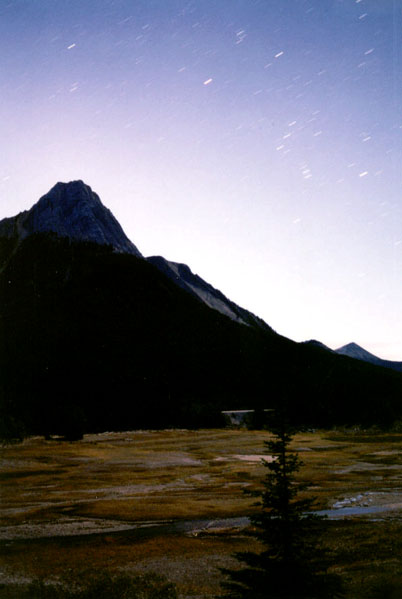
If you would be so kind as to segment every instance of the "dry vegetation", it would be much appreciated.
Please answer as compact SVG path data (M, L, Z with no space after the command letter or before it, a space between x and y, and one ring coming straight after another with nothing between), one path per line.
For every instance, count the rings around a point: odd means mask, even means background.
M234 564L232 553L251 547L245 528L213 522L218 519L245 516L253 509L242 489L256 486L264 473L260 461L267 433L261 431L225 430L180 431L174 430L86 435L83 441L72 443L32 438L19 445L1 448L1 480L0 563L4 585L0 597L12 597L13 584L25 582L37 576L51 579L86 568L134 573L157 571L176 583L181 597L196 598L211 597L219 591L219 567ZM332 520L325 525L327 544L336 551L336 565L348 584L348 597L400 597L402 542L402 436L330 432L314 432L297 435L293 444L305 463L299 477L311 482L309 492L317 497L317 508L330 508L338 502L346 506L384 506L385 511L352 518ZM149 523L201 519L185 532L172 527L151 528Z

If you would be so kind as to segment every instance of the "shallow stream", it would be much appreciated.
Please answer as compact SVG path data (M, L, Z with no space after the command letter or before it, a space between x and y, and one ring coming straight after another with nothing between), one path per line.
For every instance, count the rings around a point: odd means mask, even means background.
M130 522L117 522L112 520L104 521L97 519L71 517L57 523L28 524L13 526L6 526L0 527L0 540L11 541L21 539L29 539L67 537L77 537L102 534L123 534L140 539L149 538L170 534L184 534L194 536L198 535L244 528L250 525L250 517L241 517L214 519L206 519L151 521L141 522L134 524ZM316 511L315 514L327 517L331 519L338 519L353 516L362 516L394 511L402 508L402 504L398 503L391 504L362 506L347 506Z

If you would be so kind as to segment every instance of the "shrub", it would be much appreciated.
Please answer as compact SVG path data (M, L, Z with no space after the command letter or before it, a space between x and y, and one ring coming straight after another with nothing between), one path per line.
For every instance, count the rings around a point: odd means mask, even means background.
M140 576L132 576L124 574L113 575L106 572L100 573L91 571L78 573L65 578L58 583L47 583L42 580L34 580L27 588L25 593L19 596L31 599L178 599L175 586L159 575L151 574Z

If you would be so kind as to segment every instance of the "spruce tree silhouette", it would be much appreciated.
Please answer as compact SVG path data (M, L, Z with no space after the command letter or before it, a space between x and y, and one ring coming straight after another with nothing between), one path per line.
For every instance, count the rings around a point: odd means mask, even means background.
M256 528L253 533L263 546L261 553L249 552L238 553L234 556L246 566L237 570L222 570L230 579L221 584L226 591L224 596L234 599L330 599L343 596L341 580L338 575L328 573L328 559L319 542L320 535L322 531L322 517L309 513L315 500L308 498L301 499L297 496L307 485L296 481L295 476L302 464L297 454L290 451L289 447L294 433L290 428L283 413L276 411L271 417L267 428L273 434L273 438L265 442L265 451L272 459L263 461L267 472L263 482L263 489L251 494L261 498L256 504L262 509L250 519Z

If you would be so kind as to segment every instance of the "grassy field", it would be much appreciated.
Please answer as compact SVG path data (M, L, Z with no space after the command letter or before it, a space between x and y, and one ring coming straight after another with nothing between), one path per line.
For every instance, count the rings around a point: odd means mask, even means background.
M29 438L23 444L1 447L1 475L0 564L3 586L0 597L11 597L16 586L37 577L53 579L88 568L132 573L156 571L176 583L181 597L191 599L212 597L219 592L221 576L219 567L235 565L232 553L253 546L246 529L213 522L218 519L249 515L253 511L252 502L242 491L246 488L256 488L265 471L260 462L267 433L259 431L233 430L173 431L143 431L88 435L80 442L48 441L41 438ZM325 525L325 540L336 556L335 569L344 576L350 598L402 597L402 436L318 431L296 435L293 446L305 463L299 477L309 483L307 493L317 497L317 509L354 506L384 508L382 512L328 521ZM148 528L151 523L207 519L187 532Z

